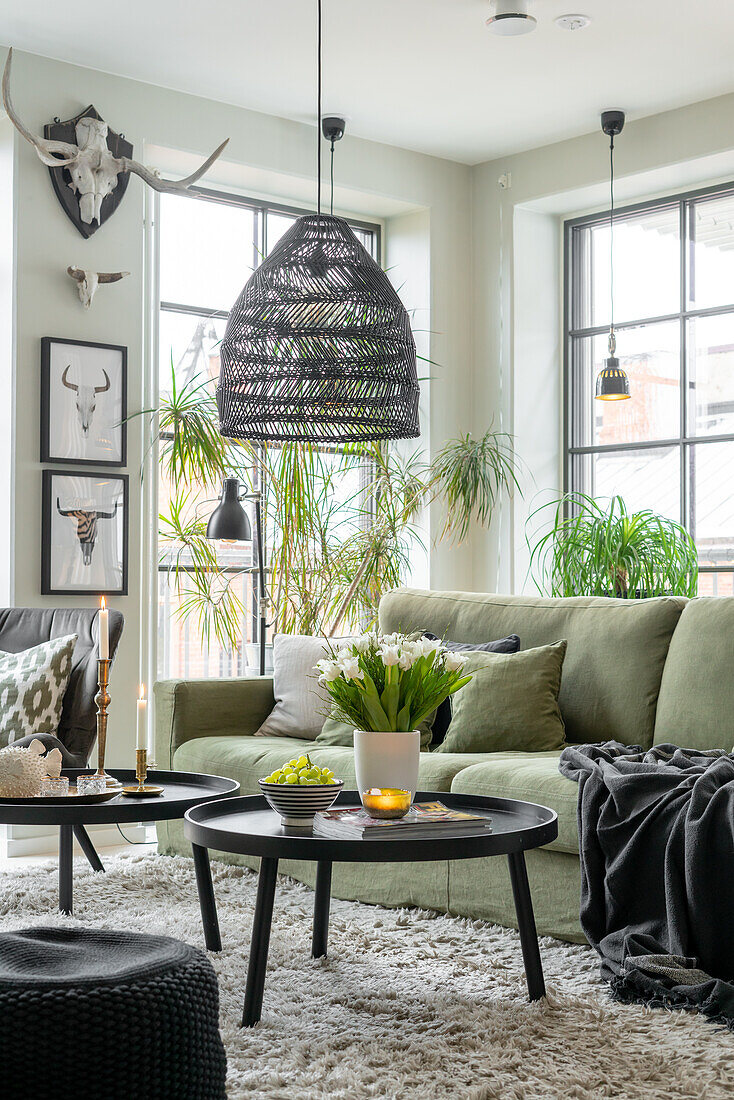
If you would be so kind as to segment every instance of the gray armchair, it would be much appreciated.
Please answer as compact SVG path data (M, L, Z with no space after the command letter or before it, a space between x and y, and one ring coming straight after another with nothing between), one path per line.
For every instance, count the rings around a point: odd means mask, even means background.
M77 634L70 678L63 702L61 719L57 735L43 734L38 737L48 748L60 747L64 767L82 768L86 766L96 738L96 723L97 663L99 628L99 613L97 609L1 608L0 613L0 651L17 653L58 637ZM120 611L109 609L109 644L110 660L114 658L123 629L124 617ZM74 834L94 870L104 870L84 826L74 826ZM16 742L17 745L27 745L34 739L30 736Z

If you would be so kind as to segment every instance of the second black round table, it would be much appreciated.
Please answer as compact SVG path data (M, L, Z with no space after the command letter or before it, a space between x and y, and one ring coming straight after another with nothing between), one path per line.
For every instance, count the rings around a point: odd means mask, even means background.
M280 858L316 861L317 869L311 955L321 958L327 951L332 862L412 862L451 860L507 855L530 1000L538 999L546 993L523 851L545 845L558 837L557 814L547 807L510 799L431 792L417 792L416 802L439 801L448 807L490 817L492 830L468 825L465 833L424 838L345 840L315 836L311 829L285 827L262 796L246 796L198 806L184 814L184 833L192 844L206 946L211 950L222 950L207 849L261 857L242 1025L253 1026L261 1017L278 863ZM357 792L342 792L334 805L342 807L360 805Z
M94 804L74 804L73 798L63 805L41 797L22 803L0 801L0 824L49 825L59 826L59 910L71 914L73 906L73 840L75 836L94 871L104 871L104 867L86 831L86 825L135 823L181 818L188 809L204 802L221 799L238 791L239 783L230 779L206 774L168 771L149 772L148 782L163 786L163 794L155 797L117 796L113 800ZM133 785L137 782L134 770L114 769L108 773L125 785ZM79 774L88 774L90 769L63 769L62 774L73 782Z

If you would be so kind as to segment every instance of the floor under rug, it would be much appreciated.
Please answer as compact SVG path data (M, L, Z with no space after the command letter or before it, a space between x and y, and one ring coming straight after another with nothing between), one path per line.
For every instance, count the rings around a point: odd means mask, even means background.
M254 1030L239 1029L257 878L250 870L212 864L224 949L212 958L221 990L221 1025L228 1058L230 1099L297 1100L418 1100L532 1100L626 1098L719 1100L734 1095L734 1035L693 1014L612 1003L598 978L596 959L591 949L547 939L541 943L548 999L528 1004L517 933L487 924L415 910L390 910L333 899L327 960L310 959L312 891L290 880L279 878L262 1021ZM167 934L203 946L192 861L133 852L112 858L105 875L94 875L79 858L75 862L75 923ZM70 923L57 913L57 866L50 862L0 875L0 931L40 923Z

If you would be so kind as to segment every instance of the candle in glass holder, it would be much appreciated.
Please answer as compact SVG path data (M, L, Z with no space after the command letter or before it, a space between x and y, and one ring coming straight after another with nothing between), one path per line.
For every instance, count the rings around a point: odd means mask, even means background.
M411 791L395 788L371 788L361 794L362 805L370 816L377 819L399 819L406 815L411 805Z
M102 596L100 601L99 622L99 660L109 660L109 614L104 596Z
M136 749L145 749L147 745L147 701L145 697L145 685L141 683L137 705L137 732Z

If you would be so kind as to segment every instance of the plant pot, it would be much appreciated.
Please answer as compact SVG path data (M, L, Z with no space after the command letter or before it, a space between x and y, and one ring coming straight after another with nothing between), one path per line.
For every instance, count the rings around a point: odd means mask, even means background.
M354 729L354 751L357 786L359 793L374 787L383 788L398 788L410 791L413 799L417 790L420 753L420 732L365 731Z
M247 674L251 676L258 676L260 673L260 647L258 642L253 643L246 643L245 649ZM269 676L273 674L274 665L273 660L273 643L266 643L265 650L265 675Z

